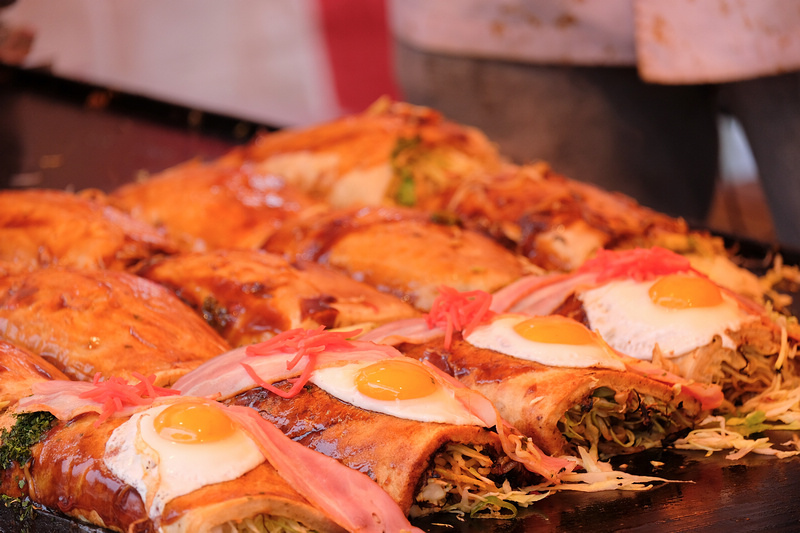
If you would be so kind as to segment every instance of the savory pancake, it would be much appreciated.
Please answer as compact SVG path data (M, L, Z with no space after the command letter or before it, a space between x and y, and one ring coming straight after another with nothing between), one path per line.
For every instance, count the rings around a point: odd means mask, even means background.
M428 309L442 284L465 290L479 289L493 292L527 273L527 262L485 236L453 225L437 223L421 211L395 207L375 207L334 210L286 223L264 245L265 250L283 255L292 261L316 261L405 300L421 310Z
M551 455L576 454L579 446L587 448L596 447L603 456L633 453L654 447L659 447L692 428L709 412L703 409L699 400L669 384L659 382L633 372L604 368L573 368L566 366L550 366L510 356L497 351L473 346L456 334L451 346L445 349L441 338L421 344L401 344L397 348L409 356L432 363L458 378L462 383L480 392L490 399L504 418L520 431L531 437L538 446Z
M188 162L156 174L142 181L123 185L108 195L108 202L136 218L165 231L178 242L184 250L204 251L225 248L257 248L283 221L296 217L307 209L318 208L318 203L280 177L272 174L204 165L198 162Z
M28 190L0 192L0 271L19 272L50 266L57 266L90 269L104 269L124 270L155 254L168 253L175 250L173 243L161 232L149 225L135 219L117 209L104 204L101 199L93 199L89 193L83 196L55 190L32 189Z
M309 262L292 264L279 256L253 250L222 250L214 252L180 254L153 261L137 273L168 288L198 312L234 347L264 341L277 333L299 327L313 328L320 325L330 328L348 327L361 324L370 327L394 320L414 316L418 313L408 304L367 284L355 281L343 274Z
M399 205L425 208L428 201L440 202L439 197L447 197L462 176L480 170L495 170L506 164L495 147L479 130L448 121L433 109L385 100L380 100L364 112L306 128L290 129L262 134L245 147L235 149L216 163L233 168L253 168L259 172L277 175L319 199L337 208L358 205Z
M12 344L4 340L0 340L0 413L11 405L16 403L20 398L30 395L33 383L55 379L69 379L61 371L40 356Z
M124 272L101 270L78 271L50 268L0 278L0 337L41 356L72 379L91 380L98 371L105 376L130 376L134 373L158 375L158 384L169 383L204 361L229 349L229 345L196 314L167 289L153 282Z
M693 381L718 384L722 387L729 410L779 383L781 387L796 387L800 381L796 358L797 347L800 343L800 330L795 319L777 314L761 304L720 286L695 269L687 258L661 248L604 251L572 274L524 278L494 294L492 310L537 315L559 314L573 318L599 334L620 353Z

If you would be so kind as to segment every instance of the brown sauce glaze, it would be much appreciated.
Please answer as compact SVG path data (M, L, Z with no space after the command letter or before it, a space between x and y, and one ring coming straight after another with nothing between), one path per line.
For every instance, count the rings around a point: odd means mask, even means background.
M447 373L459 379L469 376L469 382L480 383L489 383L500 382L531 371L531 362L517 359L493 351L476 348L462 339L460 334L455 333L450 350L444 350L441 338L422 345L405 344L399 345L398 349L408 356L423 361L427 361Z
M501 454L501 447L498 436L484 427L420 422L365 410L337 399L313 384L309 384L295 398L285 399L259 388L240 394L226 403L247 406L258 410L262 417L275 425L289 437L350 467L366 473L391 495L405 512L409 510L424 473L428 468L436 451L449 442L485 445ZM285 390L289 386L286 381L275 385Z
M84 516L93 511L104 521L106 527L118 528L126 532L129 526L136 525L135 531L153 531L153 525L148 521L144 505L138 492L112 474L103 461L105 444L112 432L124 419L108 422L95 429L93 425L96 415L82 415L72 421L57 423L42 442L34 447L34 459L31 469L32 491L37 502L68 514ZM61 465L57 469L50 465Z
M281 254L291 260L313 261L325 264L325 255L340 239L349 234L371 226L409 220L430 220L430 215L414 210L390 207L354 207L322 213L321 216L288 222L265 242L263 249L270 252Z
M551 314L564 316L580 322L586 327L590 327L586 313L581 300L573 293L572 293L557 307L553 310Z

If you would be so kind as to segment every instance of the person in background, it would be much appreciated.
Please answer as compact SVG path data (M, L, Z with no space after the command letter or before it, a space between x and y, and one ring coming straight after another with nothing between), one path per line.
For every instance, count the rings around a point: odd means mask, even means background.
M800 248L800 3L788 0L461 0L390 0L390 18L395 41L395 68L401 89L407 101L436 108L449 118L479 127L514 161L546 160L556 172L630 195L644 205L700 225L706 220L718 174L718 114L729 113L739 120L751 146L780 244Z
M15 108L11 96L7 93L9 73L0 70L0 189L9 185L12 179L21 169L21 152ZM4 24L0 18L0 69L5 65L16 66L21 64L30 50L33 40L34 33L27 28L10 27ZM0 0L0 9L7 7L16 0Z

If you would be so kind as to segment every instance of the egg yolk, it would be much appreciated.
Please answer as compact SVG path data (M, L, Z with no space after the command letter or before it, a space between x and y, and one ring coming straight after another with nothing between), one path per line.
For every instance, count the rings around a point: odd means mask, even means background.
M390 359L368 365L360 370L356 376L355 381L358 390L364 395L377 400L406 400L424 397L434 393L437 388L436 382L432 375L422 366L408 361Z
M154 420L154 426L157 433L165 439L180 443L193 444L220 441L233 435L236 431L236 427L231 419L218 407L203 403L178 403L170 406L163 410Z
M522 337L530 341L551 344L584 345L597 343L596 336L587 328L579 322L559 315L536 317L525 320L513 326L514 331Z
M665 276L652 285L648 291L650 299L656 304L666 308L677 309L700 307L713 307L723 303L721 292L718 287L708 280L701 277L674 274Z

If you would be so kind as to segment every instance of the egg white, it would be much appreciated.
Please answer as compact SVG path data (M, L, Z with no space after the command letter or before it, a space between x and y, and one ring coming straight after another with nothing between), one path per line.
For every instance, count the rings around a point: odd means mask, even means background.
M204 486L238 478L263 462L265 458L251 438L240 429L228 438L215 442L191 444L173 442L160 437L153 426L153 420L170 405L160 405L135 414L112 432L105 449L104 461L113 474L137 490L148 508L151 519L160 516L166 503L177 497L194 491Z
M404 400L379 400L366 396L359 391L356 384L356 376L361 369L374 363L374 361L350 363L342 366L334 366L316 369L311 376L310 381L328 393L343 401L364 409L407 419L425 422L435 422L462 425L473 425L486 426L483 422L464 407L447 388L439 385L434 393L420 398Z
M741 309L732 298L723 293L723 302L717 306L680 309L667 308L653 303L648 294L649 289L657 280L642 282L631 280L611 281L599 287L582 292L579 296L584 308L590 328L596 331L614 348L620 352L639 359L651 360L657 344L664 357L678 357L709 343L715 335L720 335L724 347L735 348L735 344L725 331L737 329L754 318Z
M465 337L465 341L476 347L496 351L517 358L535 362L549 366L580 368L598 367L619 370L625 370L624 363L609 350L597 345L576 345L538 342L527 339L518 334L513 328L518 324L532 317L521 315L508 315L499 317L487 324L480 325Z

